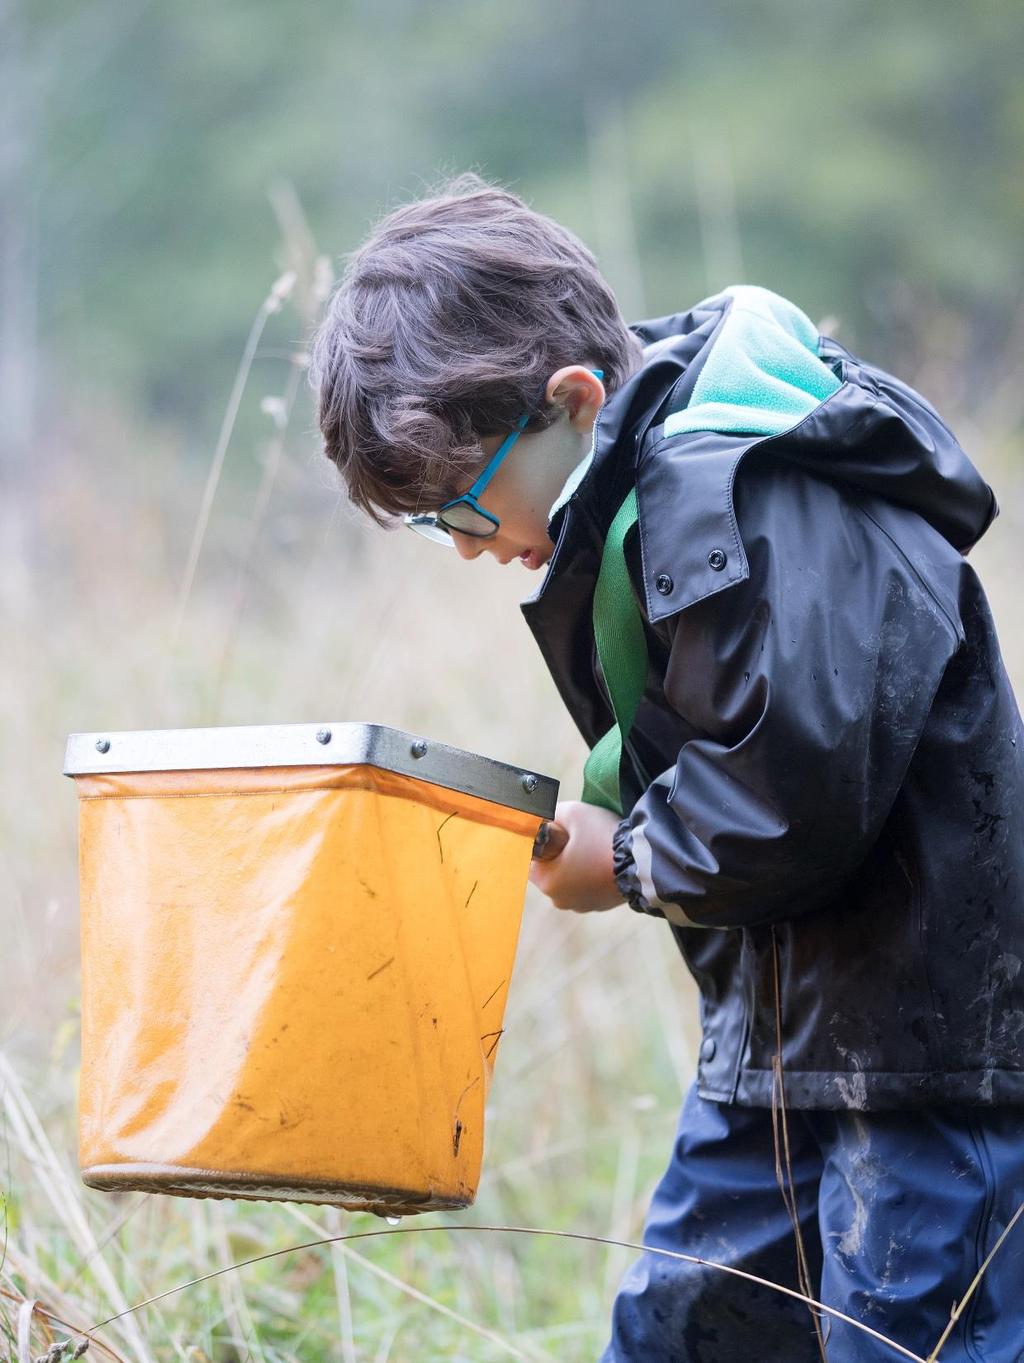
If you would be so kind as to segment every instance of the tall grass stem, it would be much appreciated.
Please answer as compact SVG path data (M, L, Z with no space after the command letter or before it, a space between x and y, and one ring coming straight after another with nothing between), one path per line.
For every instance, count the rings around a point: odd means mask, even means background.
M530 1362L529 1357L495 1332L482 1326L387 1270L351 1250L342 1250L358 1265L423 1305L427 1306L470 1332L483 1338L511 1356ZM314 1230L319 1229L315 1221L298 1208L291 1205L288 1209L296 1220ZM339 1245L354 1236L339 1235L326 1240L312 1242L313 1245L324 1244ZM383 1234L386 1232L370 1232L369 1234ZM409 1231L423 1228L409 1227Z
M961 1316L963 1311L979 1285L991 1262L1024 1212L1024 1203L1021 1203L998 1238L992 1249L986 1257L963 1297L954 1307L947 1325L936 1345L928 1357L925 1363L936 1363L939 1354Z
M167 664L161 690L161 711L165 706L171 671L178 651L183 624L207 530L228 447L257 348L269 317L278 311L293 289L296 277L294 271L288 271L277 279L259 308L251 326L222 421L194 529L187 562L178 595Z
M81 1252L91 1257L90 1272L111 1303L118 1307L115 1319L131 1313L127 1302L107 1263L98 1252L95 1236L87 1221L75 1187L56 1155L18 1077L4 1054L0 1052L0 1086L12 1133L29 1163L37 1172L41 1183L56 1213ZM124 1333L135 1351L137 1363L155 1363L138 1326L132 1325Z
M746 1271L696 1256L633 1242L577 1232L530 1227L463 1224L413 1227L349 1233L345 1235L326 1237L254 1256L168 1289L91 1326L84 1334L89 1337L127 1314L157 1303L172 1295L211 1280L223 1273L230 1272L289 1253L358 1240L398 1235L469 1232L474 1233L496 1233L553 1238L629 1249L715 1270L788 1296L849 1325L914 1363L934 1363L934 1357L926 1359L869 1326L839 1310L811 1298L798 1291Z

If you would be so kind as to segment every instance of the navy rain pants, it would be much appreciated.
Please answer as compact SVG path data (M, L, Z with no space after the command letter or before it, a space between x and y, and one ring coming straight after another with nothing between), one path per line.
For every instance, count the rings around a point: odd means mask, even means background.
M1024 1198L1024 1109L934 1108L895 1112L789 1111L788 1124L792 1170L814 1296L926 1358L989 1251ZM653 1195L643 1243L724 1263L798 1290L794 1231L776 1179L771 1111L703 1101L692 1089L683 1106L672 1161ZM612 1337L600 1363L822 1363L809 1311L801 1302L712 1269L645 1253L626 1273L613 1308ZM1024 1363L1024 1214L1011 1231L939 1356L939 1363ZM841 1321L822 1315L827 1363L891 1363L902 1355Z

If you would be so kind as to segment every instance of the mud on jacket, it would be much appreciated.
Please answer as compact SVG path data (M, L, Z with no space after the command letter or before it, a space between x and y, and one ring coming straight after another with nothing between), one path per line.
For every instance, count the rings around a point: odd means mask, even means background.
M601 408L589 467L548 528L557 545L540 588L522 608L565 703L591 747L614 722L594 649L591 600L606 533L629 488L637 487L638 521L625 550L648 645L648 683L621 758L625 816L614 838L616 878L632 909L666 919L700 991L703 1031L697 1080L703 1098L770 1106L779 1005L787 1103L792 1107L884 1109L924 1104L1024 1104L1024 731L981 584L964 556L997 514L994 497L933 407L907 385L818 333L794 305L765 290L739 285L678 314L632 326L645 348L643 365Z

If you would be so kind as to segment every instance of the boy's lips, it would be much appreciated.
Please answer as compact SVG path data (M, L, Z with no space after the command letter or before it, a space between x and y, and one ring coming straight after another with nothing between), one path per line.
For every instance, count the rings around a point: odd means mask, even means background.
M524 566L531 570L537 570L545 561L545 557L536 549L532 548L523 552L519 557Z

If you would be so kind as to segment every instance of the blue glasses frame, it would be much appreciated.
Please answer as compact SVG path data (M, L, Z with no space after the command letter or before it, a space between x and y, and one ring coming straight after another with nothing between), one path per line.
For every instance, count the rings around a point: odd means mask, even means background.
M493 537L500 527L500 520L480 504L479 497L488 485L529 422L530 416L529 411L520 417L515 427L503 441L478 477L466 492L444 504L436 513L410 513L405 516L405 523L411 528L433 540L453 547L452 530L471 537L484 539ZM447 513L460 506L465 506L476 516L489 523L489 528L469 529L445 519ZM604 370L591 370L596 377L603 380Z

